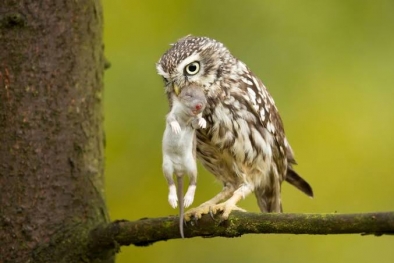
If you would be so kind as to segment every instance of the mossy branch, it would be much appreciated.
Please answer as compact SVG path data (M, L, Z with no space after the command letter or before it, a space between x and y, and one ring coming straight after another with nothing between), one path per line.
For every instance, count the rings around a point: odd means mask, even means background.
M357 214L316 214L268 213L262 214L234 211L226 221L220 221L220 216L215 216L218 218L213 219L208 215L204 215L200 220L187 223L185 227L185 236L188 238L199 236L204 237L236 237L246 234L308 234L317 235L340 234L373 234L378 236L383 234L394 235L394 212L361 213ZM179 218L175 216L155 218L146 218L135 221L118 220L106 225L102 225L91 232L90 241L90 248L94 251L112 248L132 244L138 246L143 246L153 244L154 242L180 238L178 223Z

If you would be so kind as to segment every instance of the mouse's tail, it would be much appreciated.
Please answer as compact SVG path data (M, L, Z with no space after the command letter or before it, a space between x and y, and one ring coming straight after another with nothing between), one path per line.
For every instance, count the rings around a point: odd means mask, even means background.
M184 224L184 200L183 193L183 176L177 176L177 191L179 210L179 228L181 237L184 238L184 228L183 230Z

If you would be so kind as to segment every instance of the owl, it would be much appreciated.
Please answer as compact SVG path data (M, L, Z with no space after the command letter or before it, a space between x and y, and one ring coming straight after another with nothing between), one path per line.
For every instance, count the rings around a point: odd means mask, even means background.
M211 199L185 213L185 220L198 219L204 214L215 214L220 212L223 220L227 219L232 210L243 210L237 206L237 202L254 192L259 207L262 212L282 212L281 195L281 184L285 180L309 196L313 197L312 187L294 171L293 167L296 163L292 149L286 138L282 121L274 101L261 81L243 62L234 57L222 43L207 37L197 37L189 35L177 41L165 52L156 65L158 74L162 76L170 106L172 95L178 95L182 89L191 85L203 91L208 102L202 116L207 122L206 129L197 129L197 157L206 169L216 177L223 185L223 189Z

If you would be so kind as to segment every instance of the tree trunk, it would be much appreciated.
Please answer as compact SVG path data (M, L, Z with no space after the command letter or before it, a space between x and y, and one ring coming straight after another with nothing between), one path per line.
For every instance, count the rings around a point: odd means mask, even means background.
M36 1L20 0L1 0L0 7L0 262L113 262L113 251L108 250L96 255L89 255L88 246L89 231L98 225L109 222L103 192L104 140L102 107L103 77L104 63L102 37L102 12L100 0L57 1L45 0Z

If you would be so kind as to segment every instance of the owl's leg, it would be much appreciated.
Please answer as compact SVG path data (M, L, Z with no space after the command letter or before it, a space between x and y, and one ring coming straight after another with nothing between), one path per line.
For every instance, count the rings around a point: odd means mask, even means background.
M221 192L214 197L208 201L195 208L193 208L185 212L185 221L189 221L193 218L194 219L200 219L203 214L207 214L211 212L212 211L212 207L221 201L226 199L232 196L235 190L233 186L229 184L226 184L223 188Z
M236 204L242 199L243 199L252 192L252 188L247 185L243 185L237 189L229 199L222 203L212 206L211 209L212 213L216 214L218 212L223 212L221 216L223 220L227 220L229 216L229 215L233 210L237 210L245 212L247 211L238 207Z
M280 190L280 184L281 183L277 182L272 186L274 187L266 188L259 188L255 189L255 194L259 208L260 208L261 212L265 213L270 212L281 213L282 211L281 199Z

